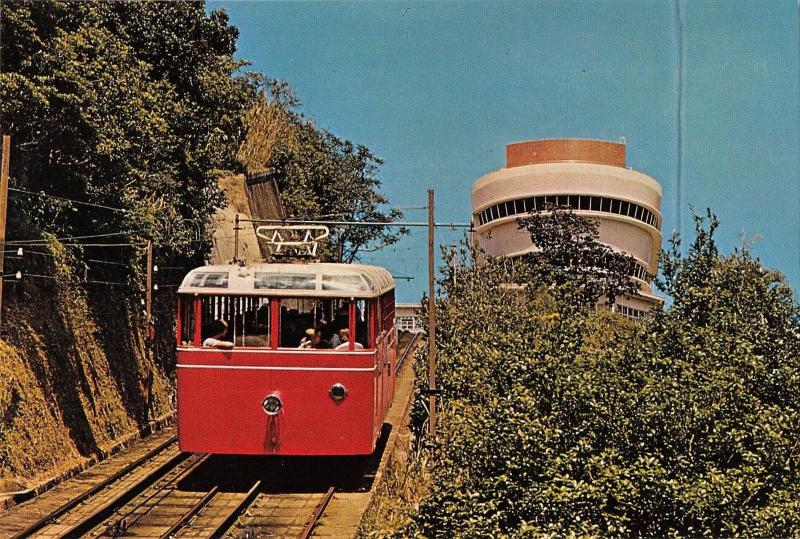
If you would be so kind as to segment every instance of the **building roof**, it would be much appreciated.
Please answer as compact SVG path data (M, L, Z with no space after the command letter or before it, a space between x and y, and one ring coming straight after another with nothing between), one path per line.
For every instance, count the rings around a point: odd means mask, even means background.
M181 294L214 295L251 295L281 297L327 297L370 298L377 297L395 288L395 283L390 273L382 267L365 265L324 263L258 263L241 266L235 265L214 265L199 267L189 272L184 279L178 291Z

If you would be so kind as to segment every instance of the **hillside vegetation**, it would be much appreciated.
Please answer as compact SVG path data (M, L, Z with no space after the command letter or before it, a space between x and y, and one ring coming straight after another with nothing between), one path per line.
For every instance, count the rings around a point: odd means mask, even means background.
M372 535L404 537L673 536L797 536L800 527L800 308L780 273L765 268L745 250L721 256L713 240L716 219L697 219L696 238L683 257L676 246L663 255L661 288L671 294L673 304L650 320L633 322L611 312L588 309L583 278L554 285L551 272L519 264L513 270L497 262L446 268L441 280L442 294L437 301L438 384L443 392L436 443L425 436L425 396L419 395L414 415L421 441L408 468L396 473L373 525ZM419 358L420 379L426 380L425 358ZM529 287L508 286L528 280Z

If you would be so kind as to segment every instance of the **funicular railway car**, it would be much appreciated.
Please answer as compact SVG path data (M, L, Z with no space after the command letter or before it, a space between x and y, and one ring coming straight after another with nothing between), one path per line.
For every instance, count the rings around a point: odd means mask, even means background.
M179 445L182 451L255 455L365 455L373 452L394 393L397 336L394 324L394 280L384 268L362 265L314 263L272 263L266 264L204 266L190 272L179 287L177 326L177 403Z

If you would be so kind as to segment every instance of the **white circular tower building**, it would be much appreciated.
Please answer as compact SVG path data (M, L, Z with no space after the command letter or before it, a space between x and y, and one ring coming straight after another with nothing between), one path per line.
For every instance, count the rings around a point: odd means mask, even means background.
M580 139L555 139L519 142L507 145L506 167L482 176L474 185L471 194L476 243L489 255L496 257L512 257L522 255L535 249L527 232L518 229L517 220L529 212L544 209L546 205L569 206L578 214L599 222L599 241L634 257L638 265L631 276L639 287L639 295L617 299L616 311L634 318L641 317L662 300L653 294L646 274L656 274L658 267L658 257L662 239L660 231L662 220L660 209L662 194L661 185L650 176L626 167L626 144L604 141Z

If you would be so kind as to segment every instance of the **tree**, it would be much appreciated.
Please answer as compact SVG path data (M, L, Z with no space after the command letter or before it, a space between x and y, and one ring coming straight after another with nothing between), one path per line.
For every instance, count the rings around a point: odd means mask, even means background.
M663 255L664 289L672 291L672 306L649 320L632 322L613 312L571 308L574 297L564 291L581 284L571 280L561 287L509 288L522 270L491 259L484 264L449 268L441 282L444 294L437 301L438 386L442 392L438 443L420 455L419 476L435 478L407 508L408 527L383 531L398 536L497 536L534 537L548 535L673 536L796 536L800 530L800 312L795 296L778 272L766 268L744 248L722 256L713 240L717 219L709 212L706 218L696 217L696 238L683 256L675 244ZM421 394L415 405L415 418L424 418Z
M213 170L237 166L233 158L243 135L242 110L255 94L249 78L235 74L241 65L233 59L237 30L229 25L227 17L221 10L207 15L202 2L157 3L49 2L13 0L2 4L3 71L0 75L0 108L4 130L12 134L14 158L12 164L13 186L94 204L75 207L40 196L17 197L9 225L11 237L37 235L42 228L62 235L98 232L98 228L119 232L131 239L154 239L167 250L200 254L207 245L188 243L222 201Z
M638 289L631 279L636 262L632 256L616 251L607 245L598 242L598 226L595 222L577 215L570 209L552 208L545 212L536 212L519 220L518 227L528 232L536 249L524 257L530 274L527 278L539 283L559 287L567 285L576 293L576 299L581 305L594 306L603 297L609 306L614 303L616 298L624 294L634 295Z

